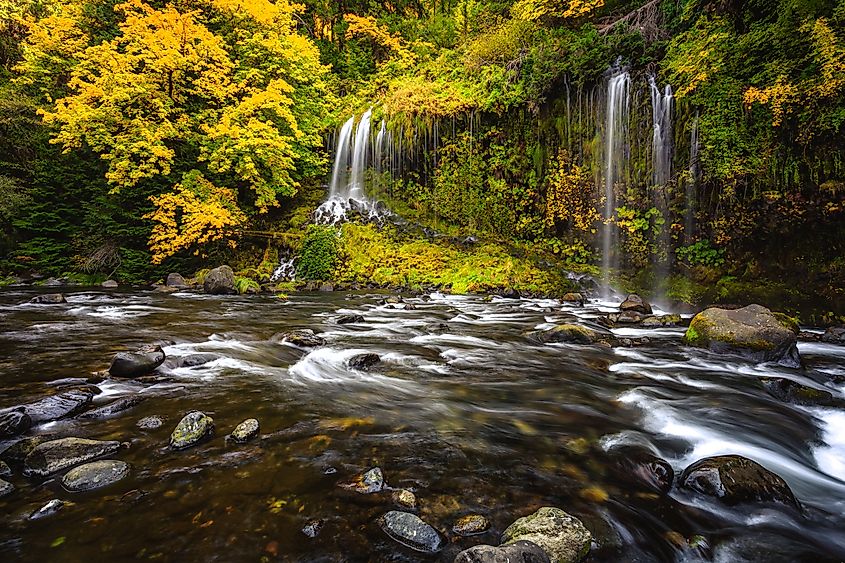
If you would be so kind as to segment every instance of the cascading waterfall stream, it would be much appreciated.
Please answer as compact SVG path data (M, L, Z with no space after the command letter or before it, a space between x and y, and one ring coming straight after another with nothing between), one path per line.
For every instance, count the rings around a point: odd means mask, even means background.
M630 76L627 70L614 70L608 79L604 150L604 211L601 231L602 247L602 271L604 286L604 296L609 297L611 292L610 285L611 271L616 270L618 266L618 259L615 242L615 229L612 223L616 205L615 190L617 183L623 180L623 175L627 167L628 158L627 151L627 134L630 103Z
M341 192L348 185L347 178L349 159L349 150L352 132L354 125L354 116L347 121L343 125L338 136L337 145L335 149L335 159L331 178L329 198L341 197Z
M685 212L684 231L685 237L684 241L686 245L692 244L695 226L696 196L699 180L700 173L699 162L699 119L697 113L691 125L690 144L690 154L689 177L686 184L685 195Z
M667 84L661 93L653 75L648 77L651 97L653 134L652 143L652 196L653 204L665 221L658 235L658 253L654 258L655 288L658 298L665 294L671 263L669 202L667 192L667 185L671 179L672 154L673 148L672 117L674 100L671 86Z

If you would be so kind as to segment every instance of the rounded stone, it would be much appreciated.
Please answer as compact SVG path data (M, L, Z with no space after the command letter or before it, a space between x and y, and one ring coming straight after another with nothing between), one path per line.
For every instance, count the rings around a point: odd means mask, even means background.
M258 420L254 418L243 420L232 432L230 437L233 441L241 443L246 442L258 435L260 428Z
M213 435L214 431L214 423L212 418L200 411L193 411L184 416L177 425L171 435L170 442L170 447L175 450L180 450L188 448Z
M61 480L63 487L70 492L83 492L107 486L118 482L127 477L130 470L128 463L117 460L100 460L77 467L69 471Z
M537 545L531 542L522 540L505 546L478 545L461 552L454 558L454 563L550 563L549 556Z
M154 415L142 418L136 424L137 427L144 430L152 430L160 428L163 424L163 419L159 416Z
M445 543L439 533L431 526L412 513L397 511L390 511L380 518L379 523L383 531L394 540L414 550L426 553L434 553L440 551Z
M482 515L478 514L470 514L461 517L455 522L452 528L452 532L457 535L464 536L471 536L481 534L490 529L490 523L488 519Z
M413 492L406 489L402 489L392 492L392 501L399 506L408 509L412 509L416 508L416 498Z
M542 507L531 515L518 519L505 530L501 539L502 545L509 545L521 540L533 542L543 549L553 563L571 563L581 560L589 552L592 536L579 519L556 507Z
M120 443L116 441L100 441L81 438L70 437L45 442L37 445L26 457L25 462L24 475L31 477L43 477L118 451L120 447Z
M688 489L716 498L728 505L733 505L751 502L773 502L789 505L798 508L798 503L786 482L779 476L750 459L737 455L726 455L701 459L685 469L681 476L681 486Z

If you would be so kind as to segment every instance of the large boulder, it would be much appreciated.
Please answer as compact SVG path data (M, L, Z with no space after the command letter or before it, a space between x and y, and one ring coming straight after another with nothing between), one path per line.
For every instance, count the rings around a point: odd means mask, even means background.
M131 378L139 377L150 374L164 362L166 357L164 352L160 346L146 346L135 352L120 352L115 355L109 368L109 374L114 377Z
M71 470L65 474L61 481L64 488L71 492L82 492L111 485L123 479L129 475L130 468L128 464L122 461L114 460L101 460L82 465Z
M826 330L824 334L821 338L822 342L833 344L838 344L845 345L845 327L834 327Z
M33 297L30 301L30 303L37 304L60 304L67 303L66 299L63 294L57 293L53 294L43 294Z
M200 411L194 411L185 415L177 425L171 435L170 442L170 447L175 450L180 450L188 448L213 435L214 431L214 423L212 418Z
M175 288L179 289L189 287L186 281L182 275L178 273L170 273L167 277L165 283L165 287Z
M637 294L629 294L626 298L620 305L620 309L623 311L634 311L640 313L649 315L653 312L650 304Z
M521 540L504 546L477 545L461 552L454 558L454 563L550 563L549 556L538 545L528 541Z
M440 551L443 547L445 542L437 531L431 526L412 513L397 511L390 511L378 520L383 531L394 540L412 549L426 553L434 553Z
M233 269L227 265L223 265L208 272L203 283L203 289L205 293L212 294L237 294L238 292L235 286L235 279Z
M531 515L518 519L503 532L501 539L502 545L510 545L523 540L534 543L543 549L553 563L571 563L581 560L589 552L592 539L591 533L587 530L579 519L556 507L543 507Z
M793 324L780 315L773 313L767 308L754 304L743 308L732 310L717 308L709 308L695 316L692 320L684 338L685 342L692 346L706 348L718 353L734 353L756 362L776 362L786 367L801 367L801 359L796 345L797 337Z
M680 481L682 487L716 498L728 505L733 505L752 502L771 502L789 505L798 508L798 504L790 488L782 478L750 459L737 455L725 455L701 459L685 469L681 476Z
M43 477L86 462L119 451L120 443L116 441L102 441L71 437L45 442L38 445L27 455L24 464L24 475L32 477Z
M33 424L57 420L61 418L75 414L85 409L91 402L93 398L93 393L86 390L71 390L54 395L49 396L34 402L14 408L15 411L25 413Z
M613 337L609 334L603 334L590 328L575 324L562 324L548 330L533 332L530 336L534 339L544 344L555 343L571 343L588 345L603 341L608 341Z

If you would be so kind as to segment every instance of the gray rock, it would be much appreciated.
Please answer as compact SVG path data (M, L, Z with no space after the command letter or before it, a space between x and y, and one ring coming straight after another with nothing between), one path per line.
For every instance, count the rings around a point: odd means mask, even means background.
M159 416L155 416L142 417L136 424L137 427L144 430L154 430L160 428L163 424L163 419Z
M434 553L440 551L444 545L444 541L438 532L431 526L412 513L396 511L390 511L379 519L379 524L384 532L394 540L412 549L426 553Z
M805 406L835 406L841 403L833 397L830 392L807 386L786 378L769 378L765 377L759 379L766 390L774 397L782 401Z
M416 310L416 306L414 304L410 303L406 303L402 308L404 309L402 310Z
M16 465L23 463L27 455L39 444L49 441L54 438L48 436L31 436L33 437L24 438L13 443L0 453L0 459Z
M395 305L403 303L404 301L401 296L396 295L392 295L385 298L380 301L380 305Z
M589 552L592 536L579 519L556 507L543 507L531 515L518 519L505 530L501 539L502 544L509 545L522 540L533 542L545 551L551 561L555 563L571 563L581 560Z
M223 265L210 271L206 276L203 283L204 292L210 294L238 294L237 289L235 287L235 281L233 269L227 265Z
M441 323L435 323L429 324L425 326L425 331L432 334L439 334L448 333L450 330L449 326L445 323L439 322Z
M0 461L0 478L6 478L12 476L12 471L8 464L4 461Z
M50 277L41 285L48 287L57 287L61 286L65 284L63 280L52 277Z
M176 288L180 289L188 287L186 281L182 275L178 273L170 273L167 277L165 283L165 287Z
M184 416L171 434L170 443L170 447L175 450L180 450L188 448L213 435L214 431L214 426L213 419L200 411L193 411Z
M160 346L146 346L135 352L121 352L116 354L113 359L109 368L109 374L114 377L133 378L144 376L151 373L165 361L165 354Z
M70 470L61 480L63 487L70 492L83 492L111 485L127 477L130 471L129 465L123 461L113 460L102 460L82 465Z
M24 464L24 475L32 477L43 477L106 455L112 454L120 449L120 443L116 441L101 441L71 437L45 442L38 445L27 455Z
M561 301L565 303L578 305L582 307L585 303L585 297L580 293L575 292L571 292L566 294L562 297Z
M322 519L309 520L302 529L302 533L310 538L314 538L318 536L322 529L326 521Z
M106 280L100 285L104 288L109 289L113 289L118 288L119 285L117 281L113 280Z
M28 415L33 424L57 420L61 418L75 414L86 408L91 402L93 398L93 393L85 390L72 390L43 398L33 403L26 404L16 408L19 413L22 407L24 413Z
M212 353L197 353L182 357L173 359L172 366L176 368L184 368L197 367L220 359L224 356Z
M301 329L278 333L271 337L271 342L281 342L288 343L301 348L312 348L325 345L325 340L315 334L313 330L309 329Z
M482 515L478 514L470 514L461 517L456 521L452 527L452 532L457 535L464 536L471 536L481 534L490 529L490 523L488 519Z
M52 515L56 513L60 510L65 507L66 503L59 499L52 499L47 503L29 516L29 520L38 520Z
M341 315L335 319L335 323L339 325L350 324L357 324L364 323L365 321L363 316L356 314L349 314L347 315Z
M705 458L694 463L685 469L681 476L680 481L682 487L716 498L728 505L734 505L753 502L773 502L800 508L790 488L782 478L750 459L737 455L728 455Z
M845 345L845 327L834 327L832 328L828 328L822 337L821 336L821 341L826 343L837 344Z
M521 540L505 546L478 545L461 552L455 558L453 563L550 563L549 556L538 545L528 541Z
M350 368L365 371L371 368L381 362L381 358L376 354L368 353L366 354L361 354L351 357L347 362L347 364Z
M653 313L651 305L637 294L629 294L626 298L620 305L620 309L623 311L633 311L649 315Z
M130 409L143 402L145 397L128 397L117 400L79 415L79 418L88 419L105 419L117 415Z
M323 292L333 292L335 288L333 284L329 283L322 283L319 288L318 291Z
M709 349L718 353L735 353L755 362L776 362L787 367L801 367L801 359L796 345L797 335L792 325L787 321L788 317L775 313L759 305L750 305L743 308L733 310L717 308L710 308L696 315L692 320L684 338L688 345Z
M4 497L14 492L15 488L12 484L0 478L0 498Z
M239 424L237 426L230 435L231 439L236 442L243 443L248 441L258 435L260 428L258 420L254 418L250 418L245 420Z
M60 304L67 303L66 299L63 294L56 293L58 294L43 294L33 297L30 301L30 303L37 304Z
M351 481L347 483L343 483L338 485L345 489L353 491L360 494L368 494L381 491L384 487L384 475L380 467L375 467L357 476Z
M0 414L0 437L9 437L21 434L29 430L32 424L32 420L23 407L19 407L15 410Z
M571 343L587 345L596 343L611 338L611 335L604 335L595 330L580 325L572 324L562 324L548 330L531 333L531 337L544 344L553 343Z

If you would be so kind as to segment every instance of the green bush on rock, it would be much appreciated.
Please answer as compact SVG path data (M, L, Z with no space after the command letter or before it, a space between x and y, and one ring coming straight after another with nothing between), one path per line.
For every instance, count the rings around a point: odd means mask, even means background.
M302 241L297 266L298 276L304 279L319 280L326 280L332 277L338 259L339 247L338 233L334 227L319 225L310 225L307 230Z

